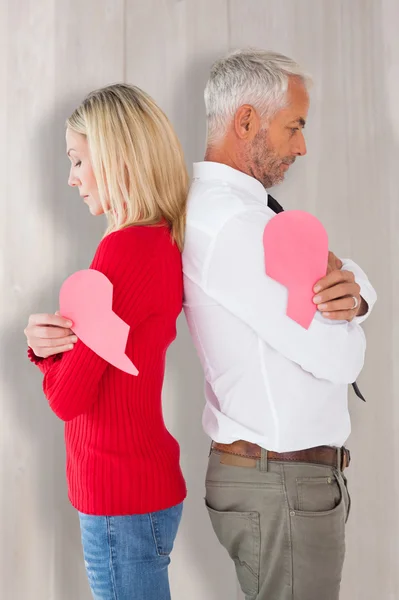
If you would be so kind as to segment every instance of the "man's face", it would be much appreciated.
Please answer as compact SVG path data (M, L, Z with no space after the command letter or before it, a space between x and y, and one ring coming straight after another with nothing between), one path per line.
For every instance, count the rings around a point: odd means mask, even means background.
M247 172L263 184L264 188L269 188L283 181L286 172L297 156L302 156L306 154L306 146L303 131L309 107L309 97L305 87L301 81L295 78L290 78L287 94L287 107L277 112L264 129L260 129L246 149L244 158L246 165Z

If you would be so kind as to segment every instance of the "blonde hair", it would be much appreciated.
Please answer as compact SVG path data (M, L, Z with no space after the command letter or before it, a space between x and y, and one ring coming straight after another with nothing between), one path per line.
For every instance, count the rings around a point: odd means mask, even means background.
M124 84L116 84L91 92L65 123L68 128L87 137L93 169L99 192L100 199L108 220L107 234L132 225L158 225L163 219L168 223L172 236L181 251L183 247L188 186L188 177L181 145L168 118L149 95L137 87Z

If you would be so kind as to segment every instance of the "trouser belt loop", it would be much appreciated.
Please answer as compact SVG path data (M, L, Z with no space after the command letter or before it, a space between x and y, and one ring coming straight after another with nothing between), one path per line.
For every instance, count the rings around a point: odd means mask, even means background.
M263 472L267 472L268 470L268 460L267 456L268 452L266 449L262 448L261 450L260 467L260 471Z

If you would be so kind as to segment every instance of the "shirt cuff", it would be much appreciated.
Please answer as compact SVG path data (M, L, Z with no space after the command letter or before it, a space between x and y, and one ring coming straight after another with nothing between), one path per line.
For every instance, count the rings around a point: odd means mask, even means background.
M363 284L359 281L356 282L360 285L360 294L363 299L367 302L368 306L368 310L364 315L355 317L354 322L360 324L364 322L370 315L372 311L377 298L376 292L375 291L370 284L363 283Z
M360 286L360 295L368 303L368 311L363 315L355 318L353 321L359 325L369 317L377 299L377 295L374 289L363 270L355 263L351 260L347 259L343 259L343 265L342 269L353 272L354 274L356 283Z

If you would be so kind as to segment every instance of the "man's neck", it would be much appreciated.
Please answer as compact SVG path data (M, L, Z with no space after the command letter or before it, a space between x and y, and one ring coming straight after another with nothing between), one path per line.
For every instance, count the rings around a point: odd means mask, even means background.
M204 160L207 161L219 163L224 164L232 168L242 172L246 172L239 166L238 162L234 156L224 149L220 148L216 148L208 147L205 154Z

